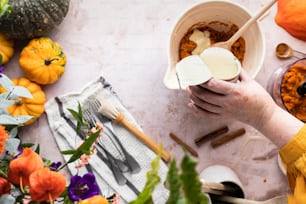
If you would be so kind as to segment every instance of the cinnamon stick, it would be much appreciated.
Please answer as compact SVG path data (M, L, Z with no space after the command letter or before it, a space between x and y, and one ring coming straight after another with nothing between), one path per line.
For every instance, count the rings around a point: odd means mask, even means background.
M215 148L232 140L233 139L242 135L246 132L244 128L243 128L236 130L222 137L211 142L211 146L214 148Z
M223 126L223 127L217 129L203 136L199 137L194 140L195 143L199 146L209 140L219 136L227 132L228 132L229 128L227 126Z
M177 142L177 143L181 145L189 152L190 152L190 154L196 157L198 157L198 153L190 146L183 141L172 132L169 133L171 134L169 134L171 138Z

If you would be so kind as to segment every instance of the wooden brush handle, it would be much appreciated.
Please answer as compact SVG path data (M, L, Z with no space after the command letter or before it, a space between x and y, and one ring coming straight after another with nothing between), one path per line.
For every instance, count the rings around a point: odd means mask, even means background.
M156 153L158 153L160 148L157 144L142 132L135 127L125 119L123 114L121 113L119 114L118 114L114 121L118 123L120 123L136 136L139 139L152 150ZM163 149L161 155L162 159L166 162L169 162L171 158L170 154L164 150Z

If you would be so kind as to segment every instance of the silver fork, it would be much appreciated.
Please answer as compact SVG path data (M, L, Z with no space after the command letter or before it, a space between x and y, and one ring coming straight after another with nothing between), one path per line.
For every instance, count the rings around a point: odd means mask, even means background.
M112 125L112 121L99 112L99 109L101 105L99 101L95 98L91 98L91 100L89 100L89 104L92 109L92 110L98 118L99 120L106 128L117 142L121 149L125 157L125 159L131 173L138 173L141 169L140 165L139 164L136 160L125 148L122 144L114 130L113 126Z
M123 161L114 157L103 145L103 143L99 142L96 145L97 150L100 150L99 153L101 153L101 150L103 151L107 158L109 162L109 167L111 170L115 178L115 179L119 185L123 185L126 184L127 180L125 176L123 174L123 170L125 171L127 170L127 166L123 163ZM90 113L89 110L83 110L83 115L85 120L88 121L91 127L94 127L96 123L96 121Z

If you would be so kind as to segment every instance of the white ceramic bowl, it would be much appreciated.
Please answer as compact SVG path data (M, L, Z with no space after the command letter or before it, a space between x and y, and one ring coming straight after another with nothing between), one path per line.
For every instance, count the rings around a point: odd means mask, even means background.
M230 195L236 197L245 198L246 194L243 186L239 178L235 172L230 168L226 166L222 165L213 165L204 169L200 174L200 178L204 180L204 181L220 183L226 185L227 185L236 189L235 195Z
M179 59L179 45L182 38L192 26L198 23L210 23L214 21L222 22L229 25L235 24L240 28L252 15L247 9L240 5L229 0L205 0L205 1L195 5L186 11L178 18L170 36L168 48L168 67L164 79L165 86L170 89L180 89L176 75L175 66ZM264 36L260 28L258 23L254 23L242 36L245 40L246 44L246 49L242 67L254 78L261 68L263 63L266 49ZM214 28L220 30L227 29L219 25L219 27Z

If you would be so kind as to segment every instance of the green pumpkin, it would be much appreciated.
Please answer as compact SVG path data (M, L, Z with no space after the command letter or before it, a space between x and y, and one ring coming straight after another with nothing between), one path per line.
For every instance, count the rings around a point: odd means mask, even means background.
M0 18L0 28L1 32L11 38L18 39L28 39L45 35L55 27L61 23L69 10L69 6L70 0L9 0L9 4L13 7L11 12L9 15L5 15Z

